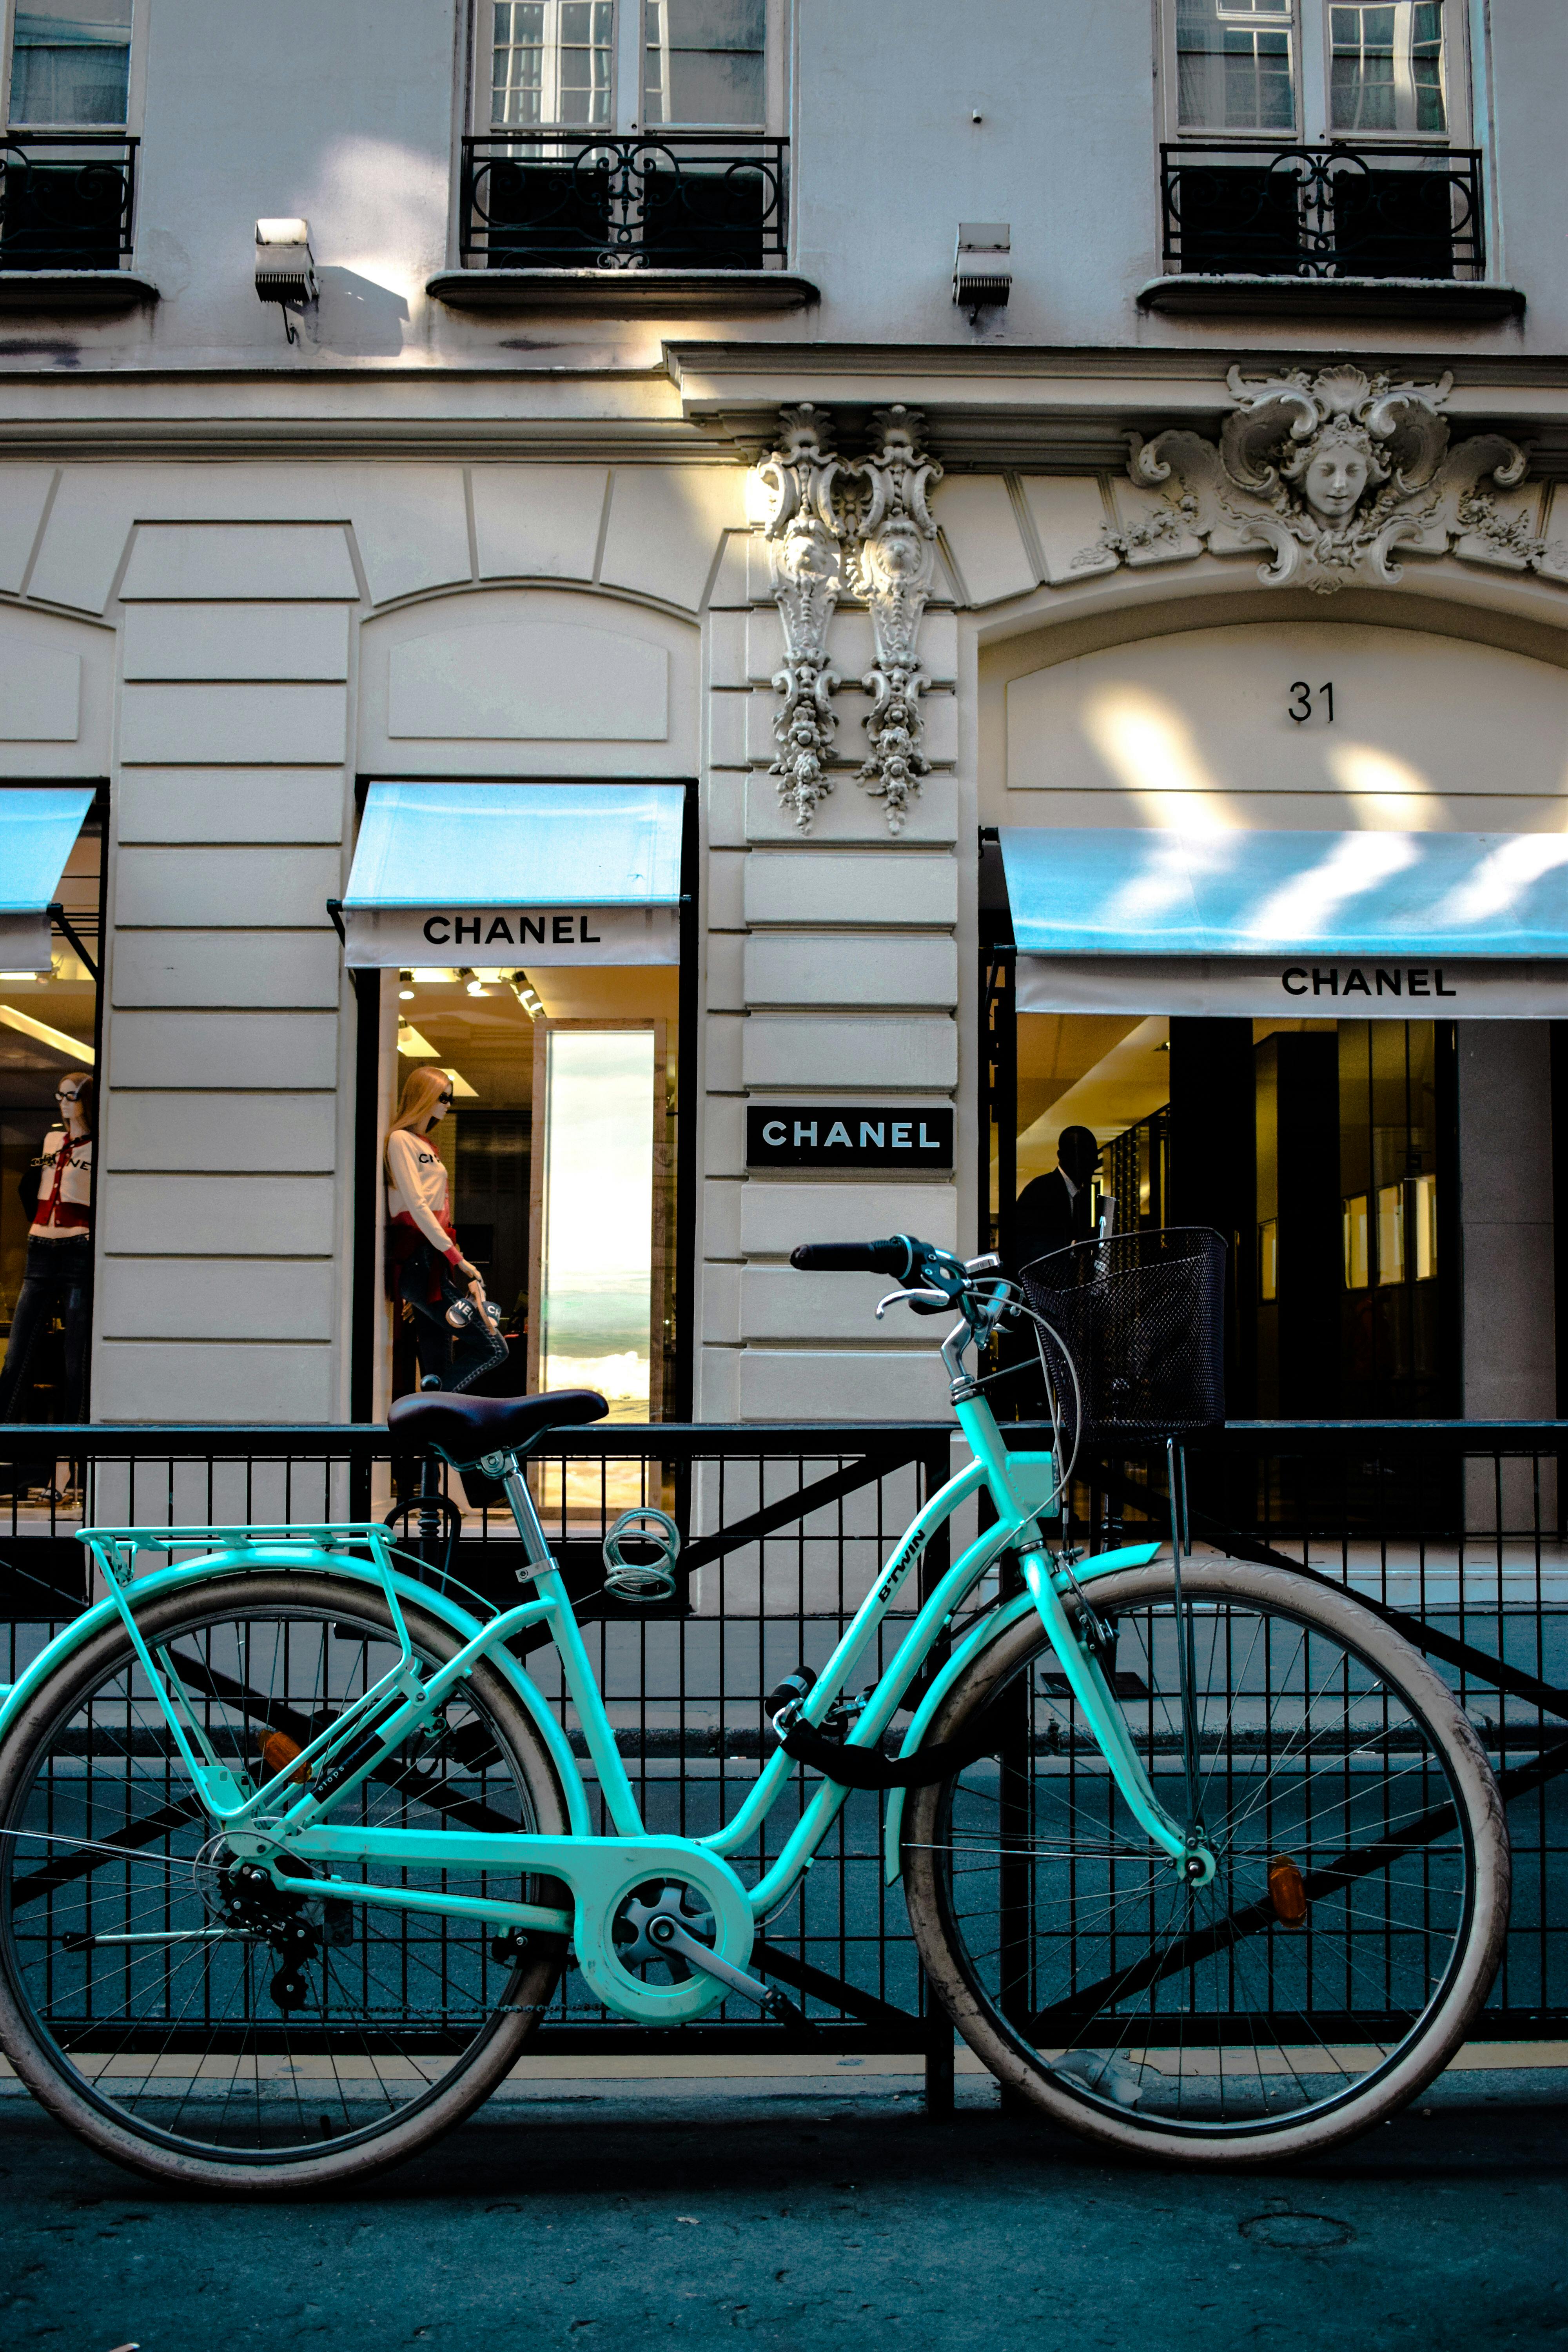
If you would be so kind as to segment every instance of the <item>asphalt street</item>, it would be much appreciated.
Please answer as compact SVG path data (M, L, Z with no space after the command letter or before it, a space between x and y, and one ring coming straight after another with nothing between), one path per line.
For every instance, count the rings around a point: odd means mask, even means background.
M1286 2173L1195 2178L1104 2158L1085 2145L1000 2112L987 2080L963 2080L952 2121L926 2120L917 2079L871 2074L715 2082L538 2081L497 2102L438 2148L359 2195L257 2209L142 2186L84 2151L21 2095L0 2099L0 2344L80 2352L285 2352L321 2341L343 2349L753 2343L795 2352L835 2342L1009 2352L1039 2346L1189 2352L1334 2346L1345 2352L1488 2352L1492 2346L1568 2347L1568 2069L1451 2074L1414 2110L1334 2158Z

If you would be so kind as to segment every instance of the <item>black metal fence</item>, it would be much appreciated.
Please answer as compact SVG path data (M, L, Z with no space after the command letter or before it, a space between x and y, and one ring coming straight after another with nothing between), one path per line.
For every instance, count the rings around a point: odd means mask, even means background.
M1345 143L1264 145L1191 139L1162 147L1163 258L1167 268L1178 272L1298 277L1442 279L1483 278L1486 259L1480 151L1393 141L1362 150Z
M110 134L57 132L24 134L13 132L0 139L0 269L49 271L119 268L132 253L137 141Z
M952 1433L946 1423L905 1425L605 1426L563 1434L532 1471L542 1512L579 1609L623 1755L650 1828L704 1834L736 1810L771 1748L761 1696L798 1663L821 1665L910 1516L950 1473ZM1195 1544L1347 1584L1402 1628L1462 1697L1501 1774L1516 1856L1513 1924L1485 2033L1517 2041L1568 2032L1568 1492L1560 1475L1568 1423L1237 1423L1188 1453ZM86 1522L210 1525L395 1515L426 1572L502 1606L516 1599L521 1551L509 1517L419 1462L395 1460L384 1428L195 1429L97 1427L0 1430L0 1679L8 1680L89 1595L77 1527ZM931 2021L900 1894L883 1884L878 1799L857 1792L799 1893L764 1931L771 1970L805 1998L823 2052L903 2053L926 2066L931 2096L947 2096L953 2053L944 2023ZM637 1610L605 1593L601 1543L621 1511L648 1502L672 1511L685 1538L674 1598ZM1079 1538L1095 1549L1164 1528L1163 1475L1152 1460L1088 1462L1073 1493ZM557 2048L662 2046L667 2040L608 2020L569 1975L543 2035ZM777 2030L727 2011L682 2033L695 2046L752 2052L777 2047ZM814 1783L801 1776L742 1864L762 1870L775 1857ZM873 1680L919 1602L911 1593L855 1679ZM530 1668L566 1716L552 1652L540 1642ZM920 1586L929 1593L952 1556L945 1535L923 1557ZM1019 1423L1008 1442L1037 1447L1047 1433ZM973 1504L953 1523L960 1543L977 1527Z
M784 263L787 233L786 141L754 134L670 131L623 137L533 129L466 138L463 146L459 249L464 266L492 268L652 268L686 271L758 270Z

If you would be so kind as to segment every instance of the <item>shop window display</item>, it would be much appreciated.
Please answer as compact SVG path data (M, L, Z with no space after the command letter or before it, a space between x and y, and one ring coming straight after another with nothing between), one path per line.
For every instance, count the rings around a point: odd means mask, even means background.
M53 926L47 968L0 970L0 1423L58 1423L86 1417L92 1303L93 1220L97 1201L94 1171L96 982L79 949L96 938L99 921L101 826L98 816L89 814L70 853L57 892L76 941ZM55 1506L74 1502L72 1467L39 1457L0 1467L7 1490Z
M394 1108L383 1149L387 1214L384 1255L389 1316L386 1393L405 1394L422 1381L495 1395L577 1385L600 1389L619 1422L660 1418L672 1388L674 1316L671 1218L677 1107L678 968L604 966L526 969L412 968L398 976L395 1032L396 1083L384 1089Z

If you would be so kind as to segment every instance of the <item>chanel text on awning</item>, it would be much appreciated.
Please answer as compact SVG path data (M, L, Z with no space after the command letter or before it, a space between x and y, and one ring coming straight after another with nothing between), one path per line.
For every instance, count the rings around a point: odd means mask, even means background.
M523 912L468 915L447 912L431 914L422 924L423 937L432 945L472 946L544 944L563 945L600 943L600 934L591 928L591 918L585 913L543 911L529 914Z
M1294 965L1284 969L1280 982L1287 994L1298 997L1308 995L1348 998L1357 996L1457 997L1460 991L1445 983L1443 968L1427 965L1363 966L1355 963L1347 967L1333 965Z

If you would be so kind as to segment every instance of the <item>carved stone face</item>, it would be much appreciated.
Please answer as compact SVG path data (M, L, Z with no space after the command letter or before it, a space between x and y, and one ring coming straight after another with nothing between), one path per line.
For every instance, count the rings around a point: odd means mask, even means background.
M883 576L892 583L919 576L926 560L925 549L920 533L907 517L895 515L887 520L873 552Z
M1343 522L1352 514L1366 489L1370 469L1366 455L1349 442L1336 441L1319 450L1306 469L1302 486L1307 503L1322 519L1331 523Z

